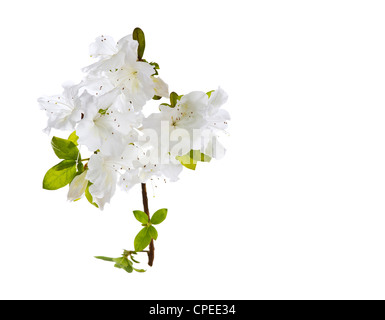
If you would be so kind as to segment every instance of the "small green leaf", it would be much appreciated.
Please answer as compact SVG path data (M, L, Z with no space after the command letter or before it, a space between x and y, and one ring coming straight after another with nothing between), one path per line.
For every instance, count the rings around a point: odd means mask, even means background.
M134 215L137 220L143 224L147 225L147 224L149 221L148 215L144 212L139 210L135 210L134 212L133 210Z
M148 232L152 239L157 240L158 236L158 233L155 227L151 226L149 226Z
M150 243L152 238L151 237L149 234L148 229L148 227L144 227L137 235L135 238L134 243L134 247L136 252L139 252L145 249Z
M117 263L116 264L121 268L124 268L129 266L130 265L129 260L125 257L121 257L119 258L114 258L113 261Z
M211 95L215 90L212 90L206 93L210 99Z
M193 161L193 159L191 159L189 152L188 154L181 156L177 156L176 159L185 167L191 170L195 170L196 168L196 162Z
M96 256L93 258L99 259L104 261L113 262L114 262L114 259L112 258L100 256Z
M170 97L170 103L172 108L174 108L175 107L178 100L178 94L174 92L171 92Z
M159 64L155 62L150 62L152 63L148 63L153 66L154 66L154 74L152 74L152 76L159 75L158 70L160 69ZM160 100L158 99L153 99L156 100Z
M145 37L143 31L139 28L135 28L133 32L133 39L138 41L139 44L138 49L137 56L138 54L138 60L142 60L145 48Z
M159 100L163 97L155 95L154 95L152 99L155 100Z
M196 165L198 161L205 162L209 162L211 161L211 157L202 153L198 150L190 150L190 152L185 155L181 156L177 156L176 159L180 161L182 165L189 169L194 170L196 169Z
M134 269L132 265L130 263L128 266L123 268L126 272L131 273L132 273Z
M153 215L151 219L151 223L155 225L159 224L165 220L167 215L168 209L159 209L161 210L157 210Z
M90 203L96 207L96 208L100 208L99 207L93 200L93 198L89 191L89 187L93 184L90 182L88 182L87 189L86 187L85 194L86 198L89 202Z
M56 190L61 188L69 184L73 179L76 175L76 160L64 160L47 171L43 180L43 188L49 190Z
M147 271L143 269L139 269L133 268L133 270L135 270L136 272L143 273Z
M209 162L211 161L211 157L202 153L198 150L191 150L190 153L190 158L194 160L194 161Z
M68 138L68 140L73 142L76 146L78 145L78 141L79 137L77 135L75 130L74 132L72 132Z
M53 149L58 158L68 160L77 160L79 157L79 151L74 142L73 142L69 140L63 139L57 137L53 137L51 143Z
M130 257L132 261L139 264L140 262L134 259L132 255Z

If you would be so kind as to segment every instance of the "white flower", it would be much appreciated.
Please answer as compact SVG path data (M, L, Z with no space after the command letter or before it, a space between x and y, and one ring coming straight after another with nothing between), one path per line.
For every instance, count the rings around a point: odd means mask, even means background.
M92 184L89 188L90 193L93 197L93 201L98 205L101 210L103 210L105 204L110 202L111 199L115 192L118 176L122 171L130 170L133 166L132 162L135 157L136 159L136 147L129 145L120 156L116 157L105 155L102 153L93 154L88 163L88 168L86 177Z
M178 164L168 163L170 164L152 164L142 165L137 162L136 165L137 167L135 169L131 169L125 172L120 178L118 183L123 191L128 191L135 185L141 183L145 183L149 180L155 177L159 177L163 176L173 182L177 181L179 175L182 171L183 167L180 163Z
M206 140L206 144L202 146L203 152L211 157L218 159L222 158L225 154L226 150L224 146L219 142L218 138L220 134L224 133L228 126L228 122L230 119L229 113L225 110L220 108L227 102L228 96L223 89L219 88L213 92L212 92L208 102L208 107L206 115L207 123L207 128L210 130L208 134L208 139Z
M106 36L102 35L102 36L96 38L94 42L90 44L89 50L90 56L98 59L98 62L84 68L83 69L84 72L97 75L105 71L114 70L123 63L125 54L125 50L127 46L135 46L137 42L132 39L132 36L126 36L116 43L111 36Z
M100 76L102 84L103 77L109 80L110 84L115 88L119 88L125 95L128 101L133 104L136 109L140 110L148 100L152 99L156 92L155 88L159 88L160 94L164 94L164 84L157 80L153 76L155 70L153 66L146 62L137 60L137 56L138 42L129 35L120 40L116 45L113 45L113 39L110 37L103 37L97 38L90 48L93 55L99 57L99 61L92 65L83 69L84 71L89 73L94 76ZM94 81L94 77L91 76L91 81Z
M114 90L104 95L96 97L89 95L85 104L84 113L84 117L79 123L76 131L79 138L79 144L84 144L92 151L100 150L105 154L112 155L116 155L121 153L128 142L130 135L135 136L130 132L139 125L142 117L140 113L134 111L132 105L128 105L126 101L118 91Z
M169 120L171 128L180 128L188 130L198 129L203 127L206 123L206 120L204 118L204 113L207 107L208 97L204 92L195 91L185 95L181 97L174 108L172 108L165 106L161 106L161 112L164 113Z
M167 143L169 146L169 150L162 150L161 158L163 159L171 154L171 158L175 160L175 156L180 156L188 152L192 149L200 149L201 144L199 130L205 127L207 124L205 117L207 111L208 97L206 93L196 91L183 96L177 102L174 108L164 105L160 105L160 113L156 113L152 114L143 121L143 129L155 129L161 139L158 143L159 146L166 144L164 139L168 139ZM165 122L169 136L164 137L165 134L163 126Z
M128 191L135 185L139 183L141 183L141 181L139 177L139 169L134 169L132 170L130 169L120 176L119 182L118 183L122 190L127 191Z
M81 174L76 176L72 181L69 186L69 191L67 197L68 201L75 201L81 198L85 192L86 189L88 184L88 180L86 178L86 171L85 171Z
M220 107L227 102L228 96L224 90L219 87L218 89L211 93L211 95L208 101L208 106L206 116L207 122L209 127L210 127L214 130L225 130L228 126L228 121L230 120L230 116L228 112Z
M45 130L48 134L52 128L63 130L74 130L76 124L81 118L81 100L78 95L81 84L75 85L67 83L69 84L63 84L64 91L63 91L62 95L59 95L47 97L42 97L38 99L41 109L45 110L48 117L48 124Z
M92 182L92 184L89 188L90 193L93 197L93 201L97 204L100 209L103 210L106 203L109 203L116 190L117 175L116 170L112 165L110 159L106 158L99 154L91 155L90 161L88 163L88 168L86 176L86 179Z

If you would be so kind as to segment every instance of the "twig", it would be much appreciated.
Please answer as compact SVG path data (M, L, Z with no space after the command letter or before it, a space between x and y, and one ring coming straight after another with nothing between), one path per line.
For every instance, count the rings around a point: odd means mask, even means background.
M141 184L142 190L142 197L143 201L144 211L148 216L148 217L150 221L150 215L148 205L148 200L146 188L146 184L144 183ZM149 247L149 251L147 252L148 256L148 264L149 266L153 266L154 256L155 247L154 249L154 242L152 238Z

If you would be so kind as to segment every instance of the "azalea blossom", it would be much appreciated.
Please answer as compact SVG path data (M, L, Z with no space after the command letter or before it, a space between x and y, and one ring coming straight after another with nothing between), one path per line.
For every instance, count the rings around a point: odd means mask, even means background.
M48 119L48 123L45 132L49 133L51 130L53 128L61 130L74 130L76 123L81 120L81 112L82 100L78 95L81 84L75 85L71 83L66 83L62 85L64 89L63 94L59 95L40 97L38 100L41 109L45 111L47 115Z
M136 133L132 132L134 128L139 127L142 116L141 113L135 112L133 106L123 101L122 95L115 90L98 97L89 95L86 100L83 118L79 123L76 130L79 139L79 143L87 146L90 151L100 150L105 154L117 154L122 153L125 143L130 141L130 137L133 139Z
M168 90L163 81L154 77L155 71L154 66L146 62L137 60L138 42L132 39L132 34L121 39L115 44L111 36L102 36L96 39L94 43L90 45L90 55L100 59L99 61L83 69L83 71L88 72L91 76L92 81L96 75L101 78L100 85L101 87L107 79L113 88L119 88L136 110L140 110L148 100L152 99L157 94L161 96L165 95Z
M105 204L110 202L111 199L115 192L118 179L118 175L127 170L129 170L134 167L132 163L136 155L136 148L129 144L121 155L117 157L106 155L100 152L92 155L88 163L88 167L86 175L86 179L92 183L89 189L95 203L96 203L102 211Z

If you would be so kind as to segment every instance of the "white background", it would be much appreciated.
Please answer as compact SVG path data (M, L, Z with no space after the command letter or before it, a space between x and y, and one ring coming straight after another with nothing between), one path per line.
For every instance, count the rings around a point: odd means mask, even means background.
M0 299L381 299L385 298L385 202L385 95L385 6L383 1L43 1L6 1L0 13L1 129ZM129 274L114 268L112 264L94 259L95 255L119 256L123 248L130 249L139 226L131 212L142 207L139 186L127 194L119 192L102 213L83 200L74 204L66 201L66 189L53 192L41 190L43 174L58 161L50 148L50 138L41 132L45 125L45 114L38 109L36 100L40 95L61 93L61 83L67 80L80 81L82 76L80 69L90 63L88 44L101 34L110 34L117 40L139 26L144 30L147 42L145 58L160 63L160 73L171 89L181 94L196 90L213 90L220 84L230 96L226 109L233 115L227 140L228 152L223 160L200 165L195 172L183 172L180 182L157 185L155 195L150 185L150 211L165 207L170 210L167 219L159 228L154 267L145 274Z

